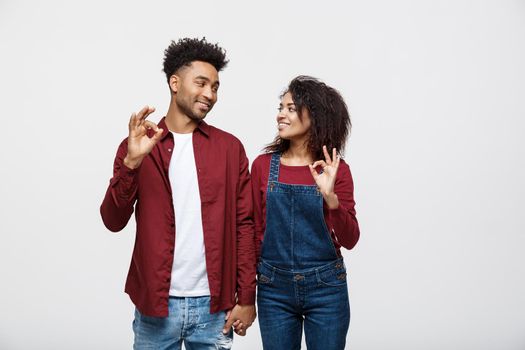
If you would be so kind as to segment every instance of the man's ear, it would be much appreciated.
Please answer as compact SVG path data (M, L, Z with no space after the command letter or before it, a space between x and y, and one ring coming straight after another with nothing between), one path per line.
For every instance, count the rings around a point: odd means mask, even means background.
M169 78L169 85L172 92L175 93L178 91L178 86L180 82L180 77L174 74Z

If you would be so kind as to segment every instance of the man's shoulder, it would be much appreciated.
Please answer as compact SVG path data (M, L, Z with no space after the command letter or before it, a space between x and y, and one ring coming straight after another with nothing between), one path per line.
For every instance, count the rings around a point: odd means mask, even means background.
M215 140L228 143L232 145L243 146L241 141L234 135L228 132L214 126L208 124L208 131L210 135L211 141Z

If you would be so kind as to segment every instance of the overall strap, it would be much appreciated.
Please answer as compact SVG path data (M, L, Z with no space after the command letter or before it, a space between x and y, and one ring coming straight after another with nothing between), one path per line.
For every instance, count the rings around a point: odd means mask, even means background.
M280 152L277 152L272 154L270 165L270 171L268 181L269 184L273 182L278 182L279 175L280 157L281 156Z

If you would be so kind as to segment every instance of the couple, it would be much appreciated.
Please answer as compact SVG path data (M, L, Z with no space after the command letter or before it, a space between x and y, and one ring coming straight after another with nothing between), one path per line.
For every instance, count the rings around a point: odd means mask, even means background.
M180 349L183 342L186 349L231 349L234 331L242 337L256 318L255 299L256 283L259 323L264 349L300 349L303 325L308 349L344 349L350 316L345 267L340 250L341 245L349 250L358 242L359 230L354 208L353 183L349 167L338 154L344 147L350 126L350 118L344 101L336 90L311 77L300 76L292 80L281 97L277 117L278 135L253 162L250 176L248 162L243 146L237 138L204 122L204 118L216 102L219 85L219 73L228 63L223 49L202 39L185 38L171 44L165 51L164 68L171 96L168 112L158 125L146 119L155 109L148 107L131 116L128 136L119 146L114 163L113 175L101 206L102 219L109 230L116 232L124 229L134 211L137 226L135 244L125 289L136 306L133 324L135 349Z

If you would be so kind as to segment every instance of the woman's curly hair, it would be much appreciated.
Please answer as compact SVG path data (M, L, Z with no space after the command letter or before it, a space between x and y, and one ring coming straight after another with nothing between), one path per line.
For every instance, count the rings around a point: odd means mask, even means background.
M205 36L201 39L193 38L184 38L180 39L176 42L172 41L170 45L165 51L163 66L163 70L166 75L168 83L170 78L177 70L183 66L189 66L194 61L201 61L206 62L214 66L217 71L221 71L227 64L229 62L226 58L226 51L216 44L207 43Z
M298 115L301 121L305 114L304 111L307 110L311 123L308 135L307 148L314 160L324 159L322 148L325 144L330 155L332 148L336 148L339 154L343 154L347 137L350 133L351 125L350 117L346 103L338 91L315 78L308 76L301 75L293 79L286 90L280 95L280 99L289 92L295 105ZM263 150L268 153L279 152L283 153L289 149L291 141L281 138L277 135L273 142L267 145Z

